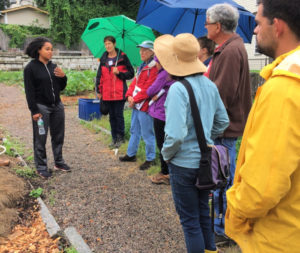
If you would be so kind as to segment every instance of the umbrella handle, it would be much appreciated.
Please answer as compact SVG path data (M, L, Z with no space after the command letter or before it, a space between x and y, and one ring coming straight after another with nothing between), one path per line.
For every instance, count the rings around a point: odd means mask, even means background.
M119 60L120 49L118 49L118 52L115 64L115 68L117 66L118 58Z

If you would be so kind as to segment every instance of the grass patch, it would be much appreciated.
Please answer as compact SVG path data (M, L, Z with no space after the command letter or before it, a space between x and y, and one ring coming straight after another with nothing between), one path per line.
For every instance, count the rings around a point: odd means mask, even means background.
M49 204L52 206L54 206L55 202L56 202L55 199L56 191L52 189L52 191L51 189L48 197L49 201Z
M12 85L16 84L22 86L22 87L24 86L23 77L23 72L21 71L0 71L0 83L3 83L7 85Z
M29 167L25 167L21 169L15 169L16 174L22 177L27 178L32 178L36 177L35 169L33 169Z

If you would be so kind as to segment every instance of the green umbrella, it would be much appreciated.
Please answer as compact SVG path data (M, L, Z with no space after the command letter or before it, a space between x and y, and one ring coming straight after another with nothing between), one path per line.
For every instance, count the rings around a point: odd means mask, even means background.
M86 28L81 37L92 53L95 57L100 58L105 51L104 42L104 37L110 35L116 37L116 47L120 49L126 53L129 58L132 65L136 66L140 65L141 61L139 53L139 49L135 46L146 40L150 40L154 41L155 37L151 29L148 27L135 23L135 21L123 15L109 17L90 19Z

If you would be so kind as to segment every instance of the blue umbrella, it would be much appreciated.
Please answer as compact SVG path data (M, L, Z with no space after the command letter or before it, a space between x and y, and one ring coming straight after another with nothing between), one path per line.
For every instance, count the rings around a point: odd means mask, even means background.
M191 33L198 37L206 35L207 31L204 26L206 19L206 10L214 4L227 3L235 6L238 10L240 15L239 22L237 29L237 33L242 37L245 43L251 43L253 32L256 25L254 15L243 7L232 0L141 0L136 22L140 24L146 25L164 34L171 34L175 36L180 33Z

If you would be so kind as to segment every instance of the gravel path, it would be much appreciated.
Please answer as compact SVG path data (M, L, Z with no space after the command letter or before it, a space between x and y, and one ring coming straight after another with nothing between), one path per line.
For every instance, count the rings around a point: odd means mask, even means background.
M172 252L180 253L185 251L183 236L177 215L175 211L169 186L151 184L145 172L139 171L137 163L121 164L113 153L99 141L99 136L80 125L77 115L78 106L66 106L66 133L64 149L64 157L66 161L72 168L72 172L67 174L59 173L54 174L53 178L43 183L46 193L45 202L59 224L64 229L69 226L74 226L83 237L94 252L100 253L109 252L143 253L152 252L167 253ZM28 150L32 150L32 133L30 115L25 99L24 94L19 87L0 85L0 125L25 144ZM48 164L51 169L53 165L53 158L51 152L51 148L48 143Z

